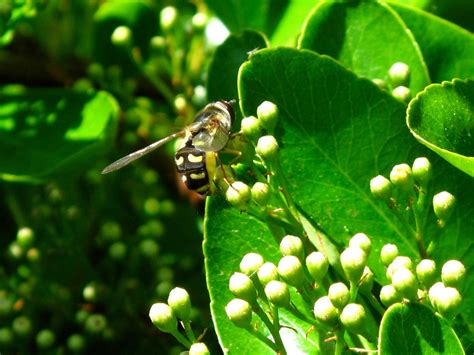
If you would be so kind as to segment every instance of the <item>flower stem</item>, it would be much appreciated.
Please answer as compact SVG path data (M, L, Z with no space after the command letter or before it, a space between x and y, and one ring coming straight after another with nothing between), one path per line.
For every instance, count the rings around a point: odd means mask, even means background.
M254 305L253 309L256 314L257 314L267 327L271 334L275 342L275 345L280 353L281 354L286 354L285 348L284 348L282 340L279 333L279 322L276 320L274 324L268 317L266 313L262 310L258 304ZM274 318L278 317L278 314L274 314Z
M192 344L189 340L176 329L176 330L170 333L172 335L185 347L188 348L190 348Z
M336 340L335 355L342 355L345 343L344 338L344 330L340 329L338 330L337 330L335 334L336 336Z
M193 331L191 327L190 321L189 320L187 321L182 321L181 323L189 340L193 343L196 341L196 338Z

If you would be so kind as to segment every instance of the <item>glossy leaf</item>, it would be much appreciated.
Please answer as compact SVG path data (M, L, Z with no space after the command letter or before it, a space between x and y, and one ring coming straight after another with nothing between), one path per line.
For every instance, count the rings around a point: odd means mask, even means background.
M89 94L62 89L28 89L17 86L3 87L0 97L0 178L9 181L36 182L56 178L69 172L80 170L92 165L109 147L110 141L115 132L119 109L117 103L111 96L104 92L93 93Z
M408 111L407 121L413 135L421 142L459 169L474 177L474 81L453 80L455 81L430 85L411 102Z
M423 11L410 8L406 6L391 4L393 8L401 17L415 37L419 45L433 82L439 82L455 78L470 79L474 79L474 35L464 29L431 14Z
M430 83L428 72L419 49L414 39L399 16L388 5L378 2L361 1L356 3L348 2L322 2L317 5L306 21L299 43L299 48L310 49L319 53L328 55L338 60L345 66L360 76L372 79L378 78L388 82L388 71L395 62L403 62L409 65L411 72L411 78L408 86L413 94L420 91Z
M380 327L379 344L379 353L382 354L437 354L464 354L462 347L455 333L445 320L436 316L429 308L417 303L412 303L404 304L398 303L389 308L385 313Z

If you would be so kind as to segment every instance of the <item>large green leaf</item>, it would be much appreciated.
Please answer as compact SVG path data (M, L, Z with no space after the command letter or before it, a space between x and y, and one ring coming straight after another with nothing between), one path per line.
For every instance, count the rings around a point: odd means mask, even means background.
M360 76L372 79L377 78L388 81L388 71L395 62L403 62L409 65L411 70L411 78L409 87L414 95L430 83L428 72L417 44L405 25L396 12L384 3L363 1L359 2L328 2L320 2L307 19L299 43L299 48L311 49L319 53L329 55L336 59Z
M389 308L385 313L380 327L379 344L379 354L417 354L415 355L424 354L428 355L435 354L464 354L462 347L455 333L446 321L434 315L432 311L423 305L415 303L402 304L398 303Z
M89 94L62 89L31 89L10 86L2 88L0 96L0 178L4 180L13 181L36 182L58 177L68 172L83 169L87 166L91 166L103 153L108 148L108 144L115 131L119 109L117 103L111 96L104 92L93 93Z
M407 122L413 135L421 142L459 169L474 177L474 139L473 135L474 127L474 81L453 80L455 81L430 85L410 103L408 111Z
M430 76L433 82L439 82L456 78L470 79L474 78L474 38L473 34L455 25L440 18L423 11L410 8L406 6L391 4L391 5L401 17L415 37L420 47L429 70Z

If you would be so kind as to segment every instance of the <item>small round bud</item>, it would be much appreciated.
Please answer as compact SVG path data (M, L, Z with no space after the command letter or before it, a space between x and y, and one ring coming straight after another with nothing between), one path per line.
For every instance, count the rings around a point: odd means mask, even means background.
M409 257L405 256L397 256L392 262L389 266L387 270L387 277L390 281L392 276L395 271L401 268L403 268L407 269L411 271L414 271L413 264L412 260Z
M244 274L239 272L235 272L229 279L229 288L235 297L242 299L250 303L256 302L256 290L252 281L248 276Z
M267 204L270 198L270 188L268 184L260 182L257 182L252 186L251 191L251 196L252 200L259 204L259 205L264 206Z
M332 326L336 324L339 319L339 311L331 302L328 296L325 296L318 299L315 303L313 311L316 319L324 323Z
M207 93L207 89L202 85L198 85L194 87L192 98L192 101L195 106L202 106L206 103Z
M30 334L33 328L32 322L31 321L28 317L24 316L20 316L13 319L12 324L12 328L14 333L21 337L24 337Z
M208 22L208 17L205 13L199 12L193 16L191 21L192 23L193 28L197 30L203 30L207 24Z
M157 256L159 252L159 245L155 240L151 239L144 239L139 243L138 248L141 254L146 257L151 259Z
M264 101L258 106L257 111L257 117L261 120L261 124L269 133L273 132L276 126L278 119L279 111L277 106L273 103L268 101Z
M41 257L41 253L40 253L39 249L35 248L31 248L29 249L28 249L26 257L30 262L34 263L39 261Z
M428 259L424 259L420 261L416 267L416 274L419 281L425 288L427 288L431 287L434 283L436 279L436 265L434 261Z
M161 27L163 31L167 31L171 29L175 23L178 15L177 9L175 7L171 6L166 6L168 7L163 8L160 13L160 21Z
M287 235L281 240L280 245L280 249L281 253L285 256L292 255L297 257L301 260L303 260L304 254L304 248L302 240L298 237L290 235Z
M432 167L430 162L427 158L423 157L418 157L420 158L415 159L414 164L413 162L412 169L413 175L416 181L421 184L425 184L429 182L431 180L432 176Z
M242 259L239 266L241 271L242 272L247 275L250 276L256 272L257 272L260 267L264 264L264 260L262 256L260 254L254 253L247 253Z
M445 288L444 284L441 282L437 282L431 286L428 293L429 298L432 305L435 309L437 308L437 304L438 296Z
M368 266L364 267L364 271L359 283L359 292L363 293L364 294L369 294L372 290L373 285L374 281L374 274Z
M3 294L1 298L0 296L0 317L9 315L13 310L13 304L12 300L9 299L8 296L4 295L3 297Z
M400 268L393 273L392 278L392 284L400 295L410 300L417 300L417 294L418 286L416 278L410 270L404 268Z
M92 63L88 66L87 71L87 73L89 77L97 81L99 81L103 80L104 76L104 70L103 66L99 63Z
M106 329L107 325L107 319L104 315L100 314L93 314L89 316L86 318L84 327L87 332L94 334L99 334L103 332Z
M402 62L397 62L393 64L389 70L388 74L390 79L393 86L405 85L408 84L410 76L410 69L408 65Z
M125 243L121 242L113 242L115 243L111 244L108 250L108 254L110 258L114 260L119 261L124 259L127 253L127 247Z
M260 282L263 286L267 285L270 281L277 280L279 276L277 267L272 263L270 262L265 262L258 270L258 271L257 275Z
M177 95L174 100L174 105L175 109L179 112L184 112L186 109L187 105L187 101L185 96L180 94L181 95Z
M251 197L251 191L249 186L244 183L240 181L236 181L227 189L226 194L227 201L234 206L238 207L240 209L244 210L250 201Z
M404 86L399 86L392 90L392 96L399 101L403 103L407 103L411 98L411 92L409 88Z
M23 248L27 248L31 246L33 244L34 240L34 233L32 229L27 227L23 227L19 229L17 233L16 240L19 246Z
M383 304L387 307L388 307L395 303L400 302L402 301L402 297L397 291L394 287L393 285L386 285L381 288L380 295L380 299Z
M93 303L93 302L97 302L101 297L102 290L100 289L101 287L95 282L89 282L83 289L82 294L85 301Z
M242 119L241 124L241 129L244 136L248 139L252 141L256 141L261 135L261 131L260 124L259 120L255 117L254 116L250 116Z
M405 164L400 164L394 166L390 173L390 179L393 184L398 188L403 191L409 191L413 189L414 185L414 181L412 171L409 165Z
M125 26L118 26L113 32L111 36L111 42L115 45L121 47L128 47L131 45L132 37L132 32L129 27Z
M290 256L285 256L279 261L278 268L278 272L281 277L284 281L290 285L298 288L303 284L304 278L304 274L303 267L299 259L295 256L289 255Z
M268 299L274 304L279 307L285 307L289 306L290 302L290 295L289 290L287 284L276 280L272 280L265 287L265 293Z
M160 36L153 36L150 40L150 46L152 50L159 53L161 51L166 48L166 40L164 37Z
M190 297L187 291L182 288L176 287L170 291L168 298L168 304L172 310L175 315L180 319L184 321L189 321L191 313L191 304Z
M462 288L466 273L466 270L463 264L457 260L449 260L442 266L441 276L443 283L446 287L454 287L459 289L463 289Z
M177 327L177 320L173 312L172 308L168 305L164 303L156 303L151 306L149 313L149 316L152 322L157 328L163 332L167 333L171 333L176 331Z
M319 252L313 252L307 256L306 261L306 265L308 270L312 277L316 282L320 282L324 277L328 271L329 263L326 257L323 253Z
M36 342L39 348L45 349L50 347L54 344L55 340L55 336L54 332L49 329L43 329L37 334L36 338Z
M347 304L342 311L340 316L340 320L344 327L350 331L356 334L362 334L366 332L366 325L367 319L365 310L363 306L355 303Z
M383 201L385 201L389 200L392 196L392 185L390 181L382 175L379 175L371 179L370 184L370 189L373 196Z
M376 78L371 80L380 90L386 90L387 88L387 84L383 79Z
M252 318L252 310L250 305L247 301L239 299L232 299L227 305L225 309L228 318L237 326L243 328L249 328Z
M189 355L210 355L210 353L205 343L193 343L189 350Z
M436 301L438 311L442 316L446 318L451 319L459 313L460 307L462 300L462 296L456 288L450 287L446 287L440 291L437 296L437 303Z
M363 250L366 253L367 257L370 253L371 247L371 241L367 235L363 233L357 233L350 239L349 243L349 247L358 247Z
M261 158L265 160L270 161L274 160L277 156L279 148L278 142L276 140L274 136L266 135L268 136L263 136L259 138L257 144L256 148L256 152Z
M85 341L84 337L80 334L73 334L67 338L67 347L70 351L75 352L79 352L83 350L85 346Z
M14 337L14 335L11 329L7 327L2 327L4 328L0 328L0 346L2 346L2 348L10 345L11 344L12 344Z
M330 286L328 292L328 296L331 301L331 302L336 308L341 309L345 307L348 303L350 298L350 295L349 290L345 284L341 282L337 282L339 283L335 283Z
M354 282L358 282L363 274L364 269L367 264L367 255L362 249L354 247L349 247L342 252L340 256L341 265L348 280Z
M434 211L437 217L441 220L447 220L451 215L454 209L456 200L454 196L446 191L444 191L437 194L433 197L433 205Z
M399 254L399 252L397 246L393 244L386 244L382 247L381 251L380 256L382 263L386 266L387 266L392 263L392 262Z
M15 259L19 259L23 256L24 252L24 250L18 243L14 241L15 242L10 243L8 247L8 251L9 255Z

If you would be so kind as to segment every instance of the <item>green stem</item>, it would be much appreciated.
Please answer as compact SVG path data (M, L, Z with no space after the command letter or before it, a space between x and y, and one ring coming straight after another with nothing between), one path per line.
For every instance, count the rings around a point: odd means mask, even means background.
M322 329L326 331L330 331L330 327L327 326L315 319L312 319L308 317L298 310L295 306L292 304L285 308L296 317L301 320L309 324L314 326L318 329Z
M357 283L352 281L350 281L350 302L352 303L356 301L357 296L359 287Z
M281 353L281 351L276 344L266 337L261 333L252 328L244 328L253 336L254 336L268 346L277 353Z
M375 296L371 293L367 298L368 298L369 302L380 315L383 316L385 312L385 310Z
M427 253L423 241L423 235L425 224L425 215L426 217L425 208L425 204L427 193L426 186L420 185L418 197L416 204L413 209L416 227L415 238L418 248L420 254L422 258L427 258Z
M174 336L184 347L189 348L191 347L192 343L177 330L174 331L170 333L170 334Z
M192 343L196 342L196 338L193 331L191 327L190 321L189 320L187 321L183 321L181 322L186 334L186 335L191 342Z
M279 333L279 326L277 329L276 324L279 324L278 321L272 322L268 317L265 312L261 309L259 305L257 304L258 305L254 305L253 309L256 314L257 314L267 327L271 334L275 342L275 344L278 348L278 351L282 354L286 354L285 348L284 348L282 340ZM275 320L278 315L279 314L274 315Z
M344 332L342 329L338 329L335 334L336 336L336 340L335 355L342 355L344 348L345 343L344 338Z

